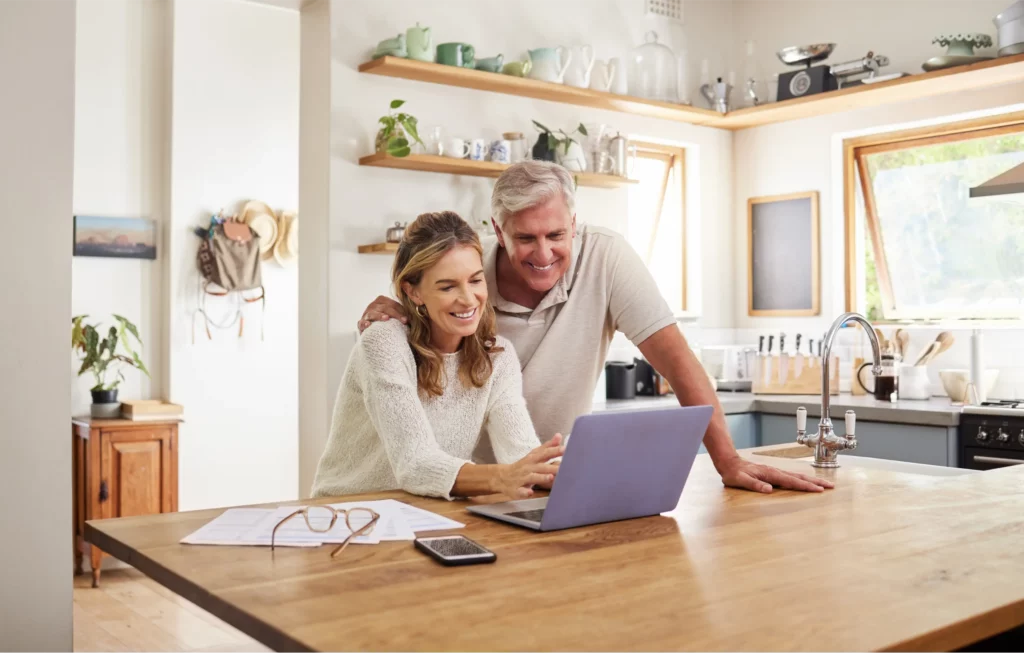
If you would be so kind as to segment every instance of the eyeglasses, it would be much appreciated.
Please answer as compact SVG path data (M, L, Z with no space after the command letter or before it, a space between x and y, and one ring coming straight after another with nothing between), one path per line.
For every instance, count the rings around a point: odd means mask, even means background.
M336 547L330 554L332 558L340 554L355 537L370 534L381 517L378 513L368 508L336 509L330 506L307 506L297 510L277 523L272 532L271 551L273 551L276 534L279 528L295 516L302 515L308 528L313 532L322 533L330 531L337 521L339 515L344 515L346 525L350 533L341 544ZM354 523L358 528L353 527Z

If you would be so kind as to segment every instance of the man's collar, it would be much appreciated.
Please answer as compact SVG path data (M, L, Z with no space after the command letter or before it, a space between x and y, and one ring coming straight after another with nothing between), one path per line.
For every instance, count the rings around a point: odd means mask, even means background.
M483 263L485 278L489 292L491 304L498 310L509 313L522 313L534 310L539 311L567 300L568 294L572 287L581 254L582 242L586 226L578 223L576 235L573 240L571 259L565 274L557 281L555 285L542 299L536 309L530 309L509 301L502 297L498 290L496 275L498 256L506 255L500 247L496 236L488 236L483 243L484 250Z

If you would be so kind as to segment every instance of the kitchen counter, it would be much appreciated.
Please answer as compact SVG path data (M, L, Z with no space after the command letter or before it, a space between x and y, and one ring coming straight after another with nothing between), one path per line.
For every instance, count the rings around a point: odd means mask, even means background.
M833 420L841 420L850 408L856 412L858 421L872 421L916 425L954 427L958 425L962 406L954 406L948 398L934 397L928 400L906 400L893 403L879 401L870 396L856 396L848 394L841 394L830 398L830 415ZM749 393L718 392L717 396L725 414L759 413L794 416L798 407L805 406L809 417L820 417L820 395L756 395ZM593 412L621 410L640 410L666 408L679 405L674 394L660 397L638 397L632 400L612 400L594 403Z
M178 541L220 513L222 509L89 521L85 538L159 582L275 650L810 650L954 650L1024 625L1024 558L1017 553L1024 526L1024 466L983 472L952 471L841 456L839 469L819 470L785 454L793 445L746 450L740 454L835 481L835 489L813 494L777 490L768 495L723 487L707 455L698 455L676 509L666 515L539 533L466 513L466 502L423 498L396 492L364 495L364 499L395 498L465 523L461 532L498 554L494 564L452 568L436 564L405 541L348 547L339 559L329 559L327 548L287 548L272 554L264 547L187 546Z

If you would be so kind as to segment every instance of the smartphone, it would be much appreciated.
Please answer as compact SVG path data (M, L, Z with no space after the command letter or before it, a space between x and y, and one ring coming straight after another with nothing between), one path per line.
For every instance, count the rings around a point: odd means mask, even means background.
M487 563L493 563L496 559L496 554L470 539L462 535L453 535L419 538L414 539L415 547L444 565L450 566Z

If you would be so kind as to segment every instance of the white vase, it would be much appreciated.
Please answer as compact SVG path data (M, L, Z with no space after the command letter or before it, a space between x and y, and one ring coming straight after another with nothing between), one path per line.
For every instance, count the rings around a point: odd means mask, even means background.
M576 172L585 172L587 168L585 154L583 149L578 142L572 141L566 151L559 147L556 154L557 162L568 170Z

